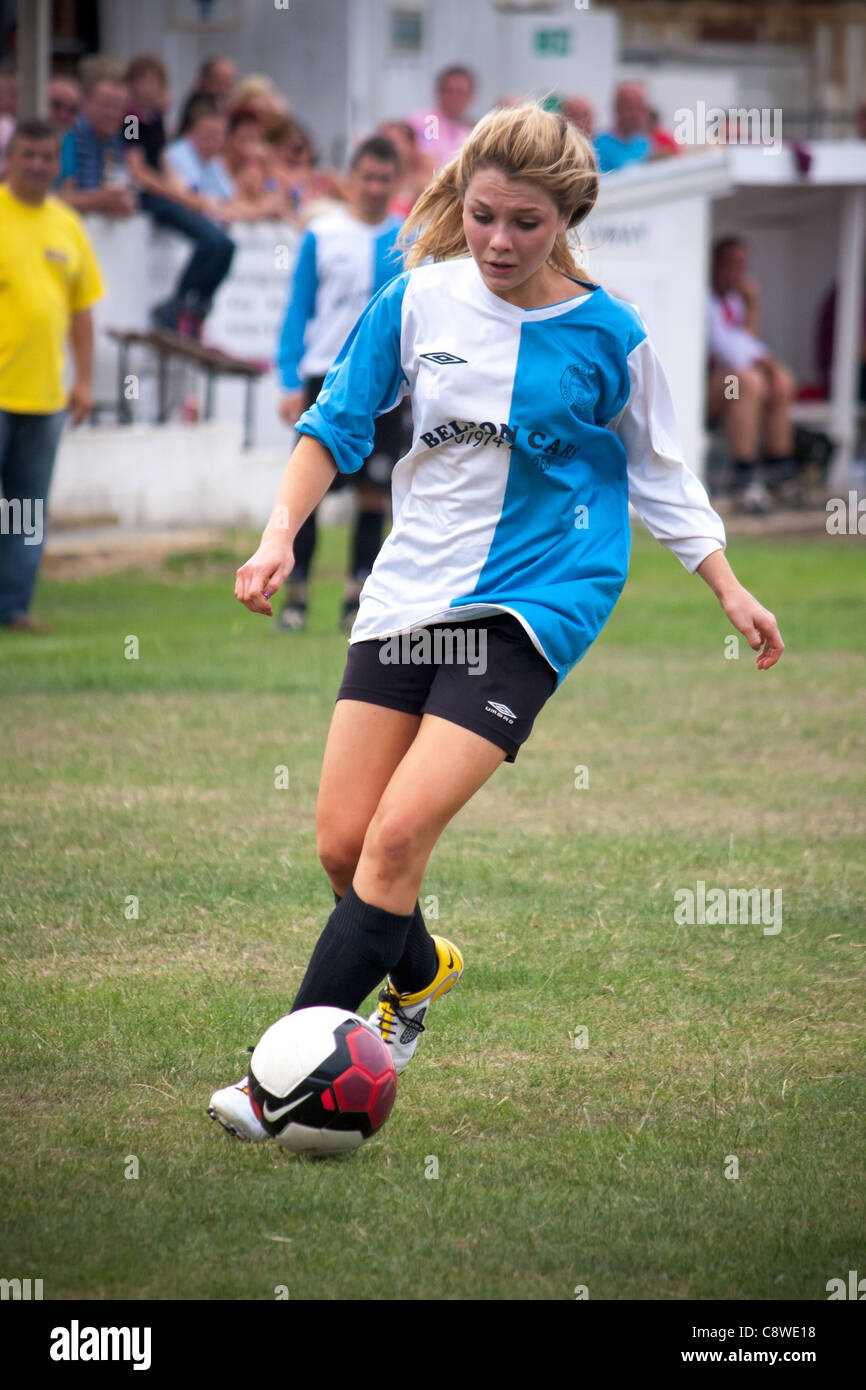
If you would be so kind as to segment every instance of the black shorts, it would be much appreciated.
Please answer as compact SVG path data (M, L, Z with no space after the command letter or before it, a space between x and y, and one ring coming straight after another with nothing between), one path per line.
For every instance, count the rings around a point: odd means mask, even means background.
M414 714L431 713L481 735L506 751L506 762L514 763L519 749L528 737L538 714L557 686L557 673L537 651L521 623L509 614L504 613L478 619L433 623L392 638L375 638L350 644L346 667L336 699L355 699Z
M383 492L390 492L392 471L397 461L407 451L411 443L411 417L407 415L407 401L403 402L376 420L373 450L360 469L351 474L338 471L331 484L329 491L336 492L347 486L355 486L362 483ZM316 377L306 380L304 409L308 409L316 400L322 388L325 377Z

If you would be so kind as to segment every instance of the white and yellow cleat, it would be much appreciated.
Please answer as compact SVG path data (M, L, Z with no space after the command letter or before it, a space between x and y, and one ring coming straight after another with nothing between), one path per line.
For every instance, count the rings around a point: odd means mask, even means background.
M211 1098L207 1113L212 1118L218 1121L230 1135L247 1142L258 1142L268 1138L269 1134L254 1110L247 1075L240 1082L216 1091Z
M380 991L378 1008L368 1017L368 1023L377 1028L391 1053L397 1074L402 1072L414 1054L420 1035L426 1028L424 1020L430 1005L447 993L462 974L464 966L462 954L453 943L442 937L433 936L440 966L433 981L424 989L415 993L398 994L389 979L387 985Z

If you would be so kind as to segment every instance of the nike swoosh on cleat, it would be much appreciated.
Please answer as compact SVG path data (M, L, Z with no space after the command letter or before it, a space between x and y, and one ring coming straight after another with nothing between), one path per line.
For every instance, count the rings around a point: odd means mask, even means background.
M271 1110L267 1102L263 1103L262 1112L264 1118L269 1121L274 1122L312 1096L314 1092L310 1092L296 1100L281 1108L276 1110Z

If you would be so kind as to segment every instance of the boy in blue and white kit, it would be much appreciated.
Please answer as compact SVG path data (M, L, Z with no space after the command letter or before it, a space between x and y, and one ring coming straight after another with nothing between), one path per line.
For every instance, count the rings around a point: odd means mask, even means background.
M431 1007L463 974L463 953L453 941L426 933L418 896L429 856L445 826L504 761L514 762L540 710L602 629L625 583L630 547L629 498L652 533L713 589L731 623L748 638L762 670L775 665L784 649L775 618L737 581L724 556L725 531L702 485L683 461L667 383L638 312L586 278L574 260L565 233L589 215L597 196L598 174L590 144L563 118L531 105L489 113L414 206L405 232L420 229L405 271L378 292L343 347L315 404L297 421L300 437L257 552L237 573L235 594L251 611L270 614L269 598L291 570L293 535L338 471L352 473L369 451L376 416L409 394L415 424L411 448L393 470L393 528L364 586L326 747L316 812L318 852L338 902L316 944L291 1012L326 1004L355 1012L387 974L371 1017L401 1072L412 1058ZM486 663L393 661L393 637L410 632L435 636L458 625L484 638ZM214 1093L208 1112L232 1134L251 1141L268 1137L245 1078Z
M358 148L350 164L347 205L312 220L300 244L290 297L280 335L277 364L284 394L280 406L281 417L292 426L302 411L314 403L327 373L354 324L374 294L402 268L402 256L395 243L402 222L386 212L398 180L400 159L394 146L382 137L371 137ZM357 612L359 592L381 546L384 512L393 466L402 449L406 431L404 410L397 410L378 421L371 450L353 477L359 496L341 621L350 627ZM294 541L295 565L278 627L291 630L305 626L308 576L316 544L316 518L313 510ZM351 481L344 475L335 478L334 491Z

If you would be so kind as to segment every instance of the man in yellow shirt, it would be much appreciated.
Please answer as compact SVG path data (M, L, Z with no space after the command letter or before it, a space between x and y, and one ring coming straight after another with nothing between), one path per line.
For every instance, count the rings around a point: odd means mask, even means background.
M0 188L0 492L0 626L20 631L41 632L49 630L29 615L44 543L44 511L62 427L68 411L74 425L92 411L93 324L90 306L105 293L99 269L82 223L72 208L48 194L60 170L57 135L45 121L29 120L19 123L7 150L6 181ZM65 344L69 338L75 374L70 393L64 387Z

